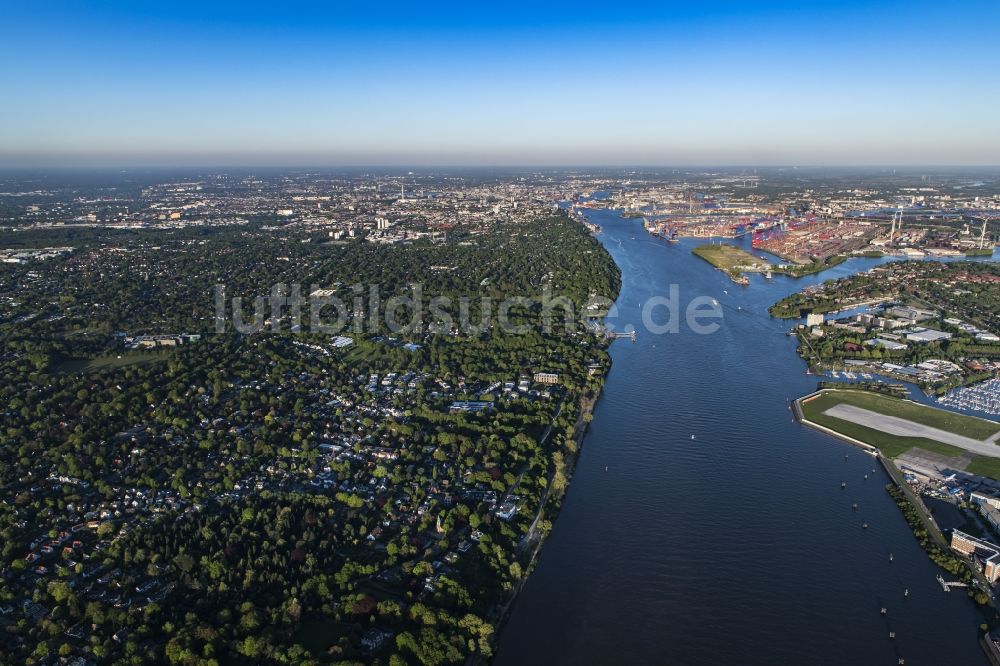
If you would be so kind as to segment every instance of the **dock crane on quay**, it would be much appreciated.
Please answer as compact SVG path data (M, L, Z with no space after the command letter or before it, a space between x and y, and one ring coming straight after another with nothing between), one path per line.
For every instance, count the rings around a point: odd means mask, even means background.
M987 226L990 219L989 217L984 215L982 218L983 222L979 246L979 249L982 250L986 249Z
M762 244L779 236L783 233L783 222L777 221L768 226L760 227L754 229L751 238L751 244L753 248L759 248Z
M898 207L896 212L893 215L892 222L892 226L889 239L890 244L894 242L897 231L897 223L898 225L898 231L902 232L903 211L902 207Z

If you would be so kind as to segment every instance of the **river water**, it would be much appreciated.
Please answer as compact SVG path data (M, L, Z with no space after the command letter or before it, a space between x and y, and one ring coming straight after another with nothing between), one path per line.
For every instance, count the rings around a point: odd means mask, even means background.
M597 210L587 215L605 229L599 238L620 266L623 280L614 327L637 326L638 341L618 340L612 346L613 363L561 512L504 629L495 662L501 666L529 664L885 664L978 666L987 662L976 640L981 614L961 590L945 594L935 579L938 571L917 543L885 488L888 478L871 456L794 422L787 401L817 388L796 353L789 322L770 319L766 309L778 299L805 286L866 269L880 260L855 259L817 275L800 279L751 277L751 286L741 287L690 253L697 240L670 244L646 235L639 220L622 220L617 213ZM679 334L652 335L642 329L639 309L650 297L668 294L670 285L679 285L682 306L702 294L716 299L725 313L719 332L699 335L682 324Z

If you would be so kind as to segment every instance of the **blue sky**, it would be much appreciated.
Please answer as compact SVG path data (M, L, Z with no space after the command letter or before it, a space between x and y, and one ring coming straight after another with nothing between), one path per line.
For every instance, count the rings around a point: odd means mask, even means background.
M1000 2L842 1L547 3L357 4L285 2L143 2L59 2L6 3L0 33L0 166L195 164L303 165L384 164L620 165L773 164L1000 164L1000 40L996 39Z

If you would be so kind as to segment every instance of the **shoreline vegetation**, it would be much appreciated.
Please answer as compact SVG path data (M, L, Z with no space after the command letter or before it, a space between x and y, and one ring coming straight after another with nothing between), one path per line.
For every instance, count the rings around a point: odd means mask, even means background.
M846 261L847 257L843 255L835 255L825 260L815 259L809 264L775 264L728 243L710 243L696 246L691 252L727 274L737 284L748 284L745 273L781 274L793 277L801 277L817 273Z
M587 431L592 420L594 408L602 393L611 362L609 354L608 363L591 387L582 391L575 404L575 417L572 425L565 428L561 435L563 439L563 450L553 455L554 463L540 502L529 529L518 546L517 557L523 572L508 595L487 618L495 630L494 648L499 644L504 628L524 586L536 568L543 547L561 511L563 501L571 483ZM617 290L611 299L616 302L621 289L620 268L601 243L593 239L606 259L611 261L618 272ZM493 657L480 652L470 655L469 664L487 664ZM602 336L602 350L607 351L614 339Z
M604 378L602 376L601 387L594 394L581 396L578 406L578 415L574 434L575 448L565 460L564 471L565 484L561 485L558 495L552 492L555 479L555 474L550 480L545 492L547 497L536 514L534 522L536 532L528 535L522 545L526 550L531 549L524 565L524 573L507 600L501 606L496 614L489 619L495 628L497 644L525 585L533 573L539 561L542 549L561 511L563 500L571 482L593 414L594 408L603 391ZM490 660L482 655L475 655L470 664L487 664Z
M910 528L914 537L930 558L938 567L955 576L962 582L968 585L966 589L967 596L981 606L990 606L990 597L973 585L976 578L965 561L946 548L942 547L940 543L929 530L922 514L923 506L917 507L901 487L895 483L886 484L886 490L896 504Z

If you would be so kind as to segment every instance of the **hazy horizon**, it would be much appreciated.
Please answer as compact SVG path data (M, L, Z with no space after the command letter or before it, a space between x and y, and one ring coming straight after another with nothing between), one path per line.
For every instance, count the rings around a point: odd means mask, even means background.
M554 170L577 169L610 169L614 170L645 169L793 169L900 170L941 169L950 170L960 169L979 170L1000 169L1000 159L991 163L935 163L914 161L909 163L858 162L854 163L839 162L833 163L754 162L739 163L690 161L669 163L665 162L581 162L471 161L385 161L376 159L351 161L298 161L282 159L224 161L213 155L200 160L178 161L152 158L131 160L119 159L103 159L87 156L71 160L56 161L31 159L25 156L13 156L9 162L0 152L0 170L7 171L29 170L130 169L375 169L531 169Z
M228 162L137 162L133 163L89 161L77 163L7 164L0 161L0 173L77 171L90 170L100 171L225 169L242 170L262 169L273 170L297 169L320 170L366 170L370 169L403 170L512 170L565 171L595 169L616 171L699 170L716 170L725 171L740 170L813 171L836 170L865 172L878 171L897 171L916 173L928 170L941 170L946 172L967 170L972 172L1000 170L1000 164L936 164L924 163L902 164L801 164L783 163L763 164L689 163L581 163L577 164L539 163L427 163L405 162L390 163L374 161L370 163L298 162Z

